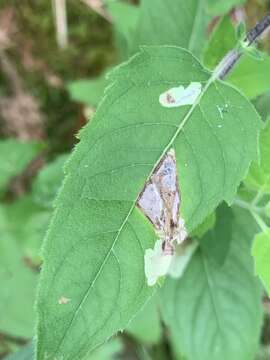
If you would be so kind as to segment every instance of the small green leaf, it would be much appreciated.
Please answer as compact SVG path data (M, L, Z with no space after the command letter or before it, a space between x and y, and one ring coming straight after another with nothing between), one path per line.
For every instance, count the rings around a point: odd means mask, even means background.
M218 266L206 256L203 251L197 251L193 257L183 277L179 282L168 278L162 292L161 303L161 310L165 323L170 331L173 345L177 355L184 355L187 359L214 360L253 360L255 356L259 342L262 320L261 289L253 273L253 265L250 253L251 241L258 228L251 215L243 210L235 209L234 214L232 239L229 239L231 246L223 267ZM219 241L218 232L215 241Z
M235 30L229 15L227 15L221 18L212 32L210 38L206 44L204 52L203 61L205 66L212 70L216 67L223 57L236 45L235 34Z
M39 143L29 142L21 142L12 138L7 140L1 140L0 143L0 197L6 189L6 188L10 180L17 175L19 175L41 150L43 146Z
M198 57L200 58L207 34L207 26L210 19L205 12L205 0L176 0L154 0L142 0L140 11L140 15L136 32L134 36L135 37L134 52L136 52L141 45L175 45L185 48L189 50Z
M245 180L245 184L252 189L259 191L263 193L270 193L270 149L269 145L270 133L270 118L267 122L265 127L261 133L260 138L260 162L252 162L247 178Z
M208 10L211 15L216 15L214 16L225 14L229 12L233 7L239 6L245 4L246 0L207 0L208 6Z
M248 47L246 46L242 49L244 49L244 53L253 59L261 61L264 59L264 54L260 51L254 46L250 46ZM269 90L269 87L268 88Z
M27 345L22 349L13 354L10 355L4 358L4 360L34 360L34 347L32 343L30 343Z
M166 47L146 47L128 62L115 70L111 75L112 85L107 88L104 98L93 119L81 133L81 140L66 167L67 175L56 203L56 211L45 242L44 251L44 260L38 296L38 337L37 360L43 360L46 354L49 358L64 356L65 360L76 360L103 342L119 330L124 329L156 289L147 286L144 270L144 254L146 249L153 248L156 236L151 225L135 205L145 183L165 153L171 148L175 149L182 200L181 213L190 232L212 212L222 200L232 202L239 184L245 175L251 161L257 158L257 138L262 125L258 115L251 104L236 89L218 81L214 83L211 76L189 52L180 48ZM160 95L170 88L182 85L187 86L193 82L202 84L202 93L194 104L173 108L165 108L159 101ZM63 297L71 300L64 305L59 300Z
M267 92L258 97L254 100L254 104L257 110L261 116L262 120L265 121L269 118L270 120L270 91Z
M43 167L34 180L32 184L32 195L35 202L41 206L51 208L57 194L60 188L63 181L64 175L64 171L63 167L69 156L70 155L59 155L54 161Z
M260 278L264 285L269 295L270 295L270 260L269 262L270 256L270 229L267 231L259 234L255 236L252 252L255 262L255 269L256 273Z
M51 214L51 211L45 210L36 204L30 196L25 196L12 203L0 205L0 233L3 235L11 236L21 250L22 256L34 262L36 261L40 262L40 247L48 225Z
M119 1L108 1L106 6L107 10L111 16L113 21L113 28L115 35L116 44L118 49L120 53L121 59L127 59L132 53L132 48L134 36L135 31L139 16L139 7L126 3Z
M24 262L23 255L15 241L11 236L1 233L0 238L0 281L1 285L0 298L0 311L1 315L0 320L0 331L15 337L28 338L32 337L34 332L34 303L36 288L37 276Z
M73 81L68 83L67 88L69 92L71 99L75 101L80 102L91 107L96 107L101 99L105 89L107 85L106 75L104 74L96 78L80 80Z
M243 40L245 38L246 34L246 26L245 22L241 21L242 22L239 22L236 28L236 40L239 41Z

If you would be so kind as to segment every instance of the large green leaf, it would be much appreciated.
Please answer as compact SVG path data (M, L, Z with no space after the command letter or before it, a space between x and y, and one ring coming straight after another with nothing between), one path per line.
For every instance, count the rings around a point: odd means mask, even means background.
M236 66L233 72L228 76L227 81L236 86L249 98L254 98L269 90L270 90L270 58L267 54L262 54L262 59L259 61L246 55L244 55ZM204 64L212 70L226 54L230 50L236 45L235 29L229 16L225 16L218 24L211 36L206 46L204 54Z
M255 261L255 265L256 273L259 276L263 283L269 295L270 293L270 260L269 262L270 256L270 228L268 231L261 233L256 236L254 241L252 253L254 257Z
M78 359L104 341L119 329L123 329L154 291L147 286L144 271L144 251L153 245L156 237L151 226L135 205L144 184L163 155L171 148L175 149L182 195L182 214L190 232L224 199L229 202L233 200L239 182L245 175L251 160L257 157L257 138L261 123L252 105L235 89L221 82L211 82L210 75L188 51L174 47L146 47L130 61L113 72L111 76L112 85L107 89L106 94L93 119L81 134L81 141L68 163L66 180L57 200L57 208L45 243L43 267L38 298L38 340L37 359L43 360L46 355L51 359L63 356L65 360ZM168 109L160 105L158 96L170 87L189 84L194 81L202 83L204 89L194 105Z
M209 18L206 14L205 0L165 0L154 0L154 4L152 0L142 0L142 1L136 34L135 32L135 51L141 45L174 45L189 49L193 53L199 57L201 54L207 34L207 25Z
M9 139L0 141L0 196L5 190L7 185L10 180L15 176L21 173L24 169L34 158L38 153L41 149L41 145L37 143L31 142L21 142L14 139Z
M253 263L250 255L251 241L258 228L251 215L244 210L234 209L234 216L231 220L233 229L232 239L228 239L231 245L230 250L223 267L217 266L215 262L200 250L194 255L183 277L179 280L168 279L162 291L161 308L164 319L171 333L173 343L177 354L184 354L187 360L199 359L204 360L253 360L256 352L259 340L262 318L261 292L259 284L253 274ZM222 229L218 229L221 236L222 236ZM219 241L218 233L215 241Z

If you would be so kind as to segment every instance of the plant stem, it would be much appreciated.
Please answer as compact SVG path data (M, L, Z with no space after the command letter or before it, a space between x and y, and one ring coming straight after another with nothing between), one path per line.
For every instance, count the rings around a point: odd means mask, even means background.
M251 213L255 220L259 226L261 228L262 232L267 232L269 228L268 227L259 215L255 212L251 211Z
M229 52L221 61L217 66L213 74L214 78L223 80L230 72L234 66L238 61L244 53L238 45L237 47ZM247 34L244 40L244 45L247 47L251 46L255 41L270 25L270 13L269 13L255 25L255 27L250 30Z
M234 202L235 204L236 205L251 212L257 212L255 213L264 215L264 208L256 206L252 204L237 198Z
M250 212L250 213L253 217L263 232L267 231L269 229L267 225L265 223L260 215L263 215L264 213L264 209L260 207L255 206L251 203L246 202L240 199L237 199L234 201L235 205L236 205Z

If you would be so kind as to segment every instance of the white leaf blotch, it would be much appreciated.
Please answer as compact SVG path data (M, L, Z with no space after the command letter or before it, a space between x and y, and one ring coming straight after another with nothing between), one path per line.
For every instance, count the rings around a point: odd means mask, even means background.
M185 89L185 87L181 85L182 86L172 88L163 93L159 96L159 101L162 106L169 108L182 106L187 105L193 105L201 93L202 89L202 87L201 83L197 82L191 82Z
M155 285L155 284L159 277L165 276L168 272L172 261L173 255L171 254L165 254L162 248L162 240L157 240L155 244L154 249L146 249L144 258L145 264L145 273L147 280L148 285L151 286Z
M64 305L69 303L71 299L64 297L66 296L61 296L58 301L59 306L60 305Z

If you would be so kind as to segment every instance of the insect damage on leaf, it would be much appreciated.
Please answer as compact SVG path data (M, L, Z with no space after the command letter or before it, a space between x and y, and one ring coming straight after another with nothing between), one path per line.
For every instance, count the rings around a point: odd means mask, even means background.
M175 250L176 244L180 244L186 239L187 235L183 219L179 217L180 199L180 195L179 184L177 175L176 162L174 150L170 150L162 159L156 168L150 179L146 184L142 192L139 197L137 205L153 225L160 239L155 244L154 249L147 249L145 253L145 273L147 280L149 286L153 286L159 277L165 275L170 272L170 267L176 260L176 255Z
M58 303L60 305L64 305L69 303L71 299L67 298L63 296L59 298Z
M197 82L191 82L186 88L183 86L175 87L170 89L163 93L159 96L159 101L162 106L170 108L173 107L177 107L187 105L193 105L197 99L201 92L202 88L202 87L201 83Z

